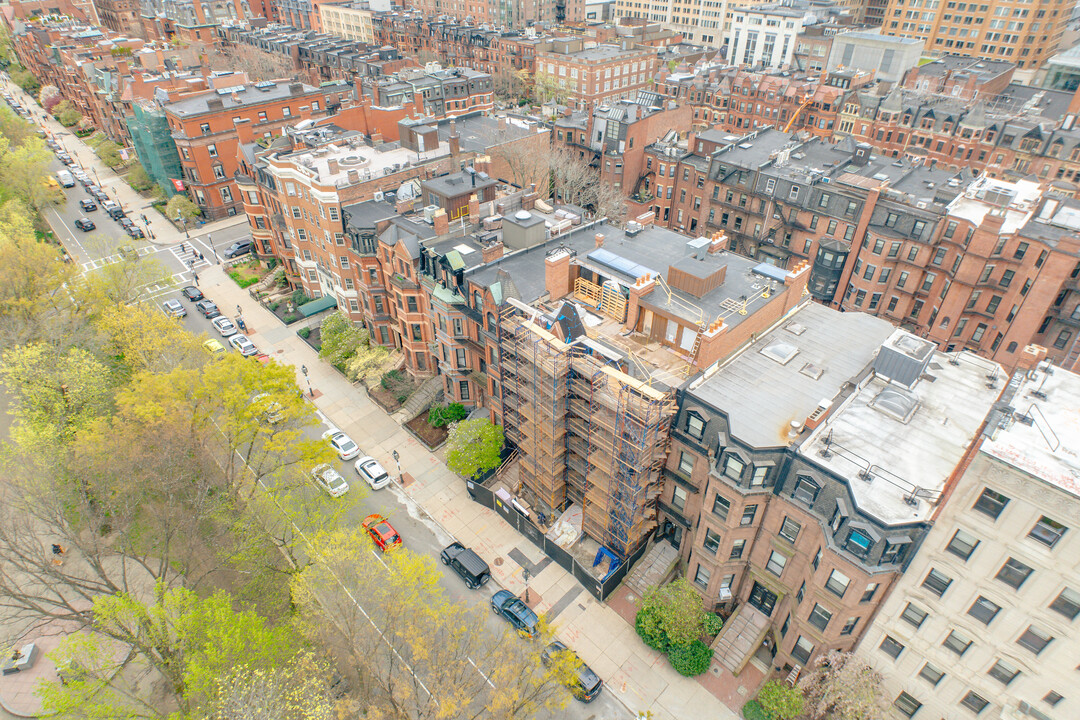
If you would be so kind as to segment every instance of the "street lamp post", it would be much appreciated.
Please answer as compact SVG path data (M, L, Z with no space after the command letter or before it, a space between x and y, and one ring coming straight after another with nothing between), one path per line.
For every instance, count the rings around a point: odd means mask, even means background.
M529 583L531 576L529 571L527 568L523 568L523 578L525 585L525 594L524 601L527 605L530 601L529 588Z
M214 255L217 264L221 264L221 260L214 245L212 241L212 237L209 233L207 236L207 243L210 247Z
M308 386L309 394L312 398L314 396L313 389L311 385L310 379L308 376L308 370L305 365L302 364L301 371L304 376Z
M190 236L188 232L186 218L184 218L179 210L177 212L177 221L182 224L185 234L186 238L190 239Z
M396 464L397 468L398 482L400 486L402 479L402 473L400 461L400 456L397 450L393 450L392 453L392 457Z

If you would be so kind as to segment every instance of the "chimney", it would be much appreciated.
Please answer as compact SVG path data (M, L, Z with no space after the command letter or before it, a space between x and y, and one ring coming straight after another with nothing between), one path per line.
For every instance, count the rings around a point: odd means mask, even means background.
M600 248L603 246L605 235L601 233L597 233L594 235L595 247Z
M303 85L300 83L290 83L288 87L289 87L289 92L291 96L299 95L303 93Z
M359 174L358 170L350 169L347 174L349 184L358 184L360 180Z
M708 254L715 254L724 250L727 242L726 235L722 232L715 232L712 237L710 245L708 247Z
M503 257L504 251L504 244L500 240L482 247L482 257L485 264L493 262Z
M448 231L449 220L445 210L441 208L434 214L433 219L434 230L437 236L447 235Z
M550 299L555 300L563 297L570 292L570 251L560 247L545 259L545 287Z
M376 131L371 134L371 140L373 145L380 145L383 141L383 136L380 131Z
M450 125L450 132L447 139L451 155L453 158L457 158L460 154L460 137L456 128L456 121L451 120Z
M1047 355L1047 348L1036 344L1029 344L1024 347L1020 355L1017 359L1017 370L1027 373L1037 366Z
M397 199L395 205L395 210L399 215L404 214L413 210L415 205L415 199L411 198L406 198L402 199Z
M469 223L480 223L480 218L479 201L477 196L475 193L470 196L469 203Z
M339 165L338 160L334 158L330 158L328 161L328 170L331 175L336 174L339 170Z

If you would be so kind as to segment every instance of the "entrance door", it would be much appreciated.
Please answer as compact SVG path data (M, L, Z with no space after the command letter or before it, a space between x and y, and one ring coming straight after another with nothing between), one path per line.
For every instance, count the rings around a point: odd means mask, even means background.
M759 583L755 582L748 600L749 604L759 610L767 616L771 616L778 596Z

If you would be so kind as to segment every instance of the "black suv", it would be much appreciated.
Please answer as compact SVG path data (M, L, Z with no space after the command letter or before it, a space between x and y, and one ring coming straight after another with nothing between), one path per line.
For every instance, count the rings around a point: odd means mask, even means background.
M441 551L441 558L443 563L451 568L462 578L469 589L476 589L487 583L490 579L491 575L489 567L486 562L470 549L466 548L459 542L455 542Z

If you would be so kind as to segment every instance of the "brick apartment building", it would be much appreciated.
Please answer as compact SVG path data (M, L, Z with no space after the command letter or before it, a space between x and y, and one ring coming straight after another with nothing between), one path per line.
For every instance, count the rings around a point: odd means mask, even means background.
M250 122L253 136L269 141L283 129L306 119L323 117L340 105L345 88L338 86L317 88L287 81L229 85L227 78L216 84L213 90L164 103L163 108L181 159L184 175L192 200L198 204L205 217L215 219L243 212L243 201L236 183L238 135L235 124L244 121Z
M691 110L688 105L678 105L652 92L640 92L631 100L619 100L600 104L591 113L567 110L553 122L553 145L566 147L578 154L582 159L599 168L601 180L629 194L636 192L642 180L646 149L651 143L676 129L688 127Z
M520 29L530 25L543 23L554 24L579 23L584 20L584 0L516 0L512 2L492 4L454 0L450 2L431 0L419 0L409 6L426 18L442 15L459 18L466 23L476 25L491 25L514 29Z
M987 363L965 357L954 366L928 342L863 313L843 313L811 303L802 307L762 335L751 338L747 348L680 390L679 412L672 427L659 531L679 549L690 579L709 605L731 615L716 645L721 663L736 676L751 662L761 670L805 668L817 654L833 649L851 651L915 552L956 474L965 465L970 445L1001 389L986 388ZM935 380L919 379L932 365Z
M142 25L140 15L140 5L138 0L100 0L99 13L101 24L108 28L117 32L138 36L142 35Z
M565 88L566 104L575 109L590 111L606 100L634 98L640 90L647 90L657 67L657 55L654 49L633 49L630 44L587 47L581 38L554 38L536 47L536 76L540 82L544 77Z
M1080 239L1071 224L1075 199L1032 180L1012 183L911 159L896 160L874 154L868 144L790 141L772 129L738 137L710 131L693 136L694 153L675 143L649 147L645 170L657 173L644 197L631 197L632 214L653 211L659 223L693 234L726 233L732 249L785 268L804 261L812 264L808 291L818 300L837 307L874 313L934 341L942 351L970 349L1013 369L1027 344L1046 345L1054 362L1072 368L1080 356L1075 316L1080 317L1075 279L1080 273Z
M188 43L200 42L213 44L217 37L217 28L224 23L242 21L253 17L250 3L246 0L222 0L212 3L197 2L193 0L139 0L140 11L139 15L146 38L170 41L175 36Z
M1041 0L1024 7L1013 7L1010 3L994 0L987 3L954 3L953 8L943 2L914 13L900 0L889 0L881 24L882 34L923 39L927 53L944 53L1015 62L1021 70L1036 70L1057 51L1066 24L1071 16L1068 8L1050 0Z

